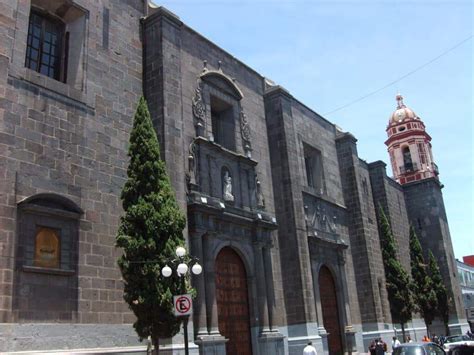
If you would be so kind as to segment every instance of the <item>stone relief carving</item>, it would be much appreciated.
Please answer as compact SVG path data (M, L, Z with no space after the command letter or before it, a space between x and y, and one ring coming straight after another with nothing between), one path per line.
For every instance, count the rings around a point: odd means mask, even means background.
M336 225L336 221L337 217L335 215L331 217L329 213L324 205L322 206L320 202L316 202L313 209L311 215L309 215L308 206L305 206L305 219L308 227L318 230L331 233L336 233L337 229Z
M204 136L204 130L206 111L206 107L203 99L202 92L202 83L200 79L197 80L197 85L194 96L192 100L192 109L194 118L194 122L196 130L196 136Z
M244 151L246 156L250 158L252 149L251 144L251 133L249 124L246 115L243 110L241 110L240 115L241 136L243 141L243 145Z
M223 197L225 201L232 202L234 201L234 197L232 193L232 178L228 170L226 169L224 170L223 179Z
M265 209L265 200L262 192L260 180L256 176L256 194L257 208L261 209Z

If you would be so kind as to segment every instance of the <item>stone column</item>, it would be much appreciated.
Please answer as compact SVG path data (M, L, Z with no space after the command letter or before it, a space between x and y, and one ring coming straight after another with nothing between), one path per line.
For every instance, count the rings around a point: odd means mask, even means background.
M318 262L317 264L313 258L311 262L312 275L314 296L315 297L315 301L316 319L318 328L318 334L321 338L321 341L324 353L326 353L329 351L328 340L328 334L324 326L323 316L321 302L321 298L319 284L319 275Z
M216 296L215 273L215 261L213 256L211 252L212 246L212 237L208 234L203 236L203 241L202 245L205 263L204 262L205 290L206 300L207 322L207 328L210 335L219 335L218 322L217 303Z
M315 299L316 318L318 326L318 331L319 335L327 335L326 331L324 327L322 308L321 303L321 299L319 285L319 275L318 264L312 259L311 266L312 270L313 288Z
M202 266L203 264L204 272L200 275L193 275L193 284L195 285L197 293L195 301L195 314L194 318L197 324L196 328L197 330L197 337L205 335L208 335L207 322L206 300L205 279L205 267L206 259L204 259L203 250L202 244L204 236L200 233L196 233L191 235L191 244L193 248L192 252L199 260Z
M266 282L267 274L264 266L263 255L263 247L261 243L258 242L254 244L255 265L255 269L257 286L257 293L258 305L260 321L259 323L262 327L261 332L270 332L269 322L268 301L267 297Z
M352 329L352 323L350 310L349 303L349 298L347 284L346 271L345 273L346 258L344 254L348 251L340 249L338 259L339 257L338 264L338 273L340 278L339 284L342 290L342 295L341 300L344 311L344 318L345 326Z
M264 272L266 284L266 293L268 310L269 326L270 330L274 330L275 324L274 316L276 311L275 309L276 305L275 304L274 291L273 276L271 260L271 253L270 246L264 246L262 250L263 252L263 256Z

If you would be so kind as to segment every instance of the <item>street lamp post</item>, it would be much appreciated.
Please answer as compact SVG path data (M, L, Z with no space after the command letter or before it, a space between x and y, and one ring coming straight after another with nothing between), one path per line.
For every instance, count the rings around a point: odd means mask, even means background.
M202 273L202 266L198 263L198 259L186 253L186 249L183 247L178 247L176 250L177 259L170 261L171 265L176 267L176 271L180 280L180 290L181 294L185 294L186 292L185 278L188 273L190 264L191 266L191 271L194 275L198 275ZM185 348L185 355L189 355L188 340L188 330L187 330L189 315L185 315L183 321L184 340ZM161 271L162 275L167 278L171 276L173 272L172 268L166 264Z

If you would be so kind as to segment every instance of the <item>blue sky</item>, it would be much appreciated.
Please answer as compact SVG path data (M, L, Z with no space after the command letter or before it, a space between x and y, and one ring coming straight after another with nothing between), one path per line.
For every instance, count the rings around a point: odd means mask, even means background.
M303 1L299 0L207 1L181 0L158 2L176 14L188 25L260 73L286 88L297 98L317 112L357 137L359 156L369 162L389 159L384 143L388 118L396 107L395 95L399 92L404 96L405 103L423 120L432 139L434 159L439 167L445 203L456 258L474 254L473 215L474 188L473 145L473 38L468 40L433 62L393 85L339 111L326 114L388 84L430 61L472 35L473 29L473 1ZM390 164L387 171L391 175Z

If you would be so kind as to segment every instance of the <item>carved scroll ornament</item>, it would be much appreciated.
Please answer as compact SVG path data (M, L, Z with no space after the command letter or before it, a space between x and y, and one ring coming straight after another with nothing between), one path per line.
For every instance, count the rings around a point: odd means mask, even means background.
M243 110L242 109L240 113L241 137L242 137L245 154L247 157L251 157L251 153L252 149L251 144L251 134L250 127L248 122L247 117Z
M202 83L200 79L197 80L197 85L194 96L192 100L192 109L194 118L194 122L196 130L196 136L203 136L204 132L204 125L206 114L206 107L203 99L202 92Z

